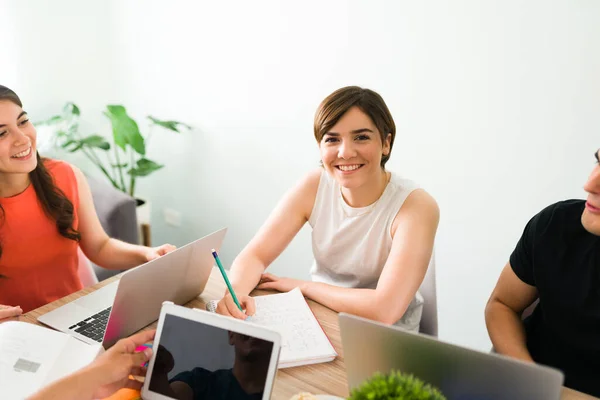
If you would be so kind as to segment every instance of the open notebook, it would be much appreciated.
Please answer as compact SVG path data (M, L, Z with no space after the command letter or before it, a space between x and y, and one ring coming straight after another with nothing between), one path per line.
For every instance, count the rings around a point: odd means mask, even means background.
M48 384L65 376L89 364L103 350L100 344L90 345L76 339L70 335L25 322L10 321L0 324L0 399L24 399Z
M247 321L278 331L281 335L282 340L278 368L284 368L309 364L328 362L334 360L337 354L323 330L310 309L300 290L297 288L285 293L254 297L256 308L255 315L248 317ZM216 301L210 301L206 307L208 311L215 312Z

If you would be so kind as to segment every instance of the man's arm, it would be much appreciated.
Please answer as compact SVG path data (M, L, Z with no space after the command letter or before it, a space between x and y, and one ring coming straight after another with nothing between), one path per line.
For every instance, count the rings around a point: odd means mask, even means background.
M485 319L489 335L496 352L525 361L534 362L526 346L526 336L524 326L521 318L522 312L538 298L538 292L535 286L528 285L516 276L509 261L504 268L487 304L485 311Z

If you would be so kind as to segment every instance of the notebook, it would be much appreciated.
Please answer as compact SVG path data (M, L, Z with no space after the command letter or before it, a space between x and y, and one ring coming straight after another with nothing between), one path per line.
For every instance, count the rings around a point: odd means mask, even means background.
M50 383L78 370L93 361L103 350L100 344L92 345L83 342L67 334L25 322L11 321L0 324L0 399L24 399Z
M256 308L256 314L247 318L248 322L267 327L279 332L282 338L279 362L279 368L285 368L304 365L328 362L334 360L337 354L331 343L309 307L299 288L295 288L291 292L254 297ZM215 312L217 301L212 300L206 306L208 311Z

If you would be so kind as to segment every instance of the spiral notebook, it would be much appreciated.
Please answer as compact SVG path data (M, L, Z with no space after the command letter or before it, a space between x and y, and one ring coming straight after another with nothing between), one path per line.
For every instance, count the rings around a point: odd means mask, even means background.
M247 321L278 331L281 335L282 341L279 362L279 368L284 368L310 364L322 363L334 360L337 354L331 343L309 307L300 290L296 288L289 292L255 297L256 311L255 315L248 317ZM217 302L213 300L205 306L208 311L215 312Z

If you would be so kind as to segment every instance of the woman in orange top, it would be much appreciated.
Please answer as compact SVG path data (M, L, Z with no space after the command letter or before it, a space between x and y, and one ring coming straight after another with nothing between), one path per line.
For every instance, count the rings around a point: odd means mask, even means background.
M101 226L96 213L88 184L80 170L65 162L41 158L36 149L36 131L23 108L19 97L10 89L0 85L0 320L18 315L70 294L82 288L78 275L78 245L91 261L105 268L122 270L132 268L173 250L174 246L168 244L154 248L129 244L108 237Z

